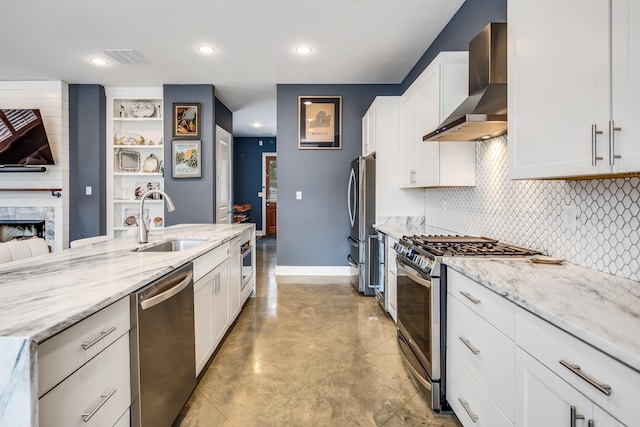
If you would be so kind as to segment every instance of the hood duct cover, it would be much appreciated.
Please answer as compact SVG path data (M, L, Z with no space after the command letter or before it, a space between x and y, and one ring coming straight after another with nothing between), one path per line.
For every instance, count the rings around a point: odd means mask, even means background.
M423 141L463 141L482 140L501 135L507 132L507 23L489 23L469 44L469 96L437 129L423 137Z

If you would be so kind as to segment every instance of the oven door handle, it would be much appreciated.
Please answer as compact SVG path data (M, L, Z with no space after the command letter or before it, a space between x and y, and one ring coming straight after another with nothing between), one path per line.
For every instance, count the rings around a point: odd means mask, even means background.
M411 279L417 283L429 289L431 288L431 284L430 280L425 280L427 279L422 278L416 270L410 266L405 263L401 258L397 257L396 260L397 267L401 270Z
M358 262L350 255L349 254L347 258L349 263L352 267L358 268L359 266Z

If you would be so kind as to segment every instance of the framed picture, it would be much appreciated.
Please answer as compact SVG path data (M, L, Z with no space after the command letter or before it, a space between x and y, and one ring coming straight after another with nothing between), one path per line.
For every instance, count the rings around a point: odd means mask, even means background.
M201 177L201 141L197 140L172 140L172 162L173 160L172 175L175 178L192 178Z
M341 149L341 118L342 110L341 108L342 96L299 96L298 101L298 131L299 135L298 146L299 149Z
M182 137L189 138L200 138L200 103L173 103L173 137L178 138Z

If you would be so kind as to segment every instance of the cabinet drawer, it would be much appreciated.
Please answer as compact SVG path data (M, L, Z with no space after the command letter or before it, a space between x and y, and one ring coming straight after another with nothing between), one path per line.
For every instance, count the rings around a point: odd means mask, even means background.
M543 320L522 309L518 308L516 312L516 344L523 349L602 408L624 423L630 425L635 424L640 417L640 407L638 403L638 384L640 384L640 373L619 362L591 346ZM610 395L606 395L579 375L563 365L560 361L579 366L581 373L597 383L611 387Z
M490 323L507 336L513 340L514 338L514 327L515 305L503 297L488 289L482 285L454 270L447 267L447 282L448 292L481 317Z
M38 397L43 395L85 363L90 360L130 329L129 297L125 297L45 341L38 346Z
M131 425L130 412L130 408L127 408L127 409L123 415L116 422L113 427L130 427Z
M447 361L448 365L446 390L447 400L456 414L458 418L464 426L485 427L513 427L513 423L505 416L491 399L481 388L460 363L454 355L448 351L447 354ZM478 417L475 421L471 418L474 416ZM463 405L463 401L467 404L467 408Z
M227 242L214 249L207 253L202 255L194 260L193 261L193 279L195 283L197 281L228 258L230 253L230 242Z
M447 348L458 360L478 383L511 420L514 416L515 348L515 343L456 299L449 294L448 298L447 317L448 321L447 330Z
M128 333L121 337L106 349L42 397L39 401L39 427L108 426L113 426L131 404L130 385L129 354L129 337ZM90 419L85 419L91 415Z

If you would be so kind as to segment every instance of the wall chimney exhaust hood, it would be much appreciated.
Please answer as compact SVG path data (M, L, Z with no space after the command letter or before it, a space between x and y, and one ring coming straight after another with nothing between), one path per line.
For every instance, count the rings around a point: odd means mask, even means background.
M437 129L423 137L423 141L465 141L482 140L505 134L507 130L507 23L490 23L476 36L469 42L469 96Z

